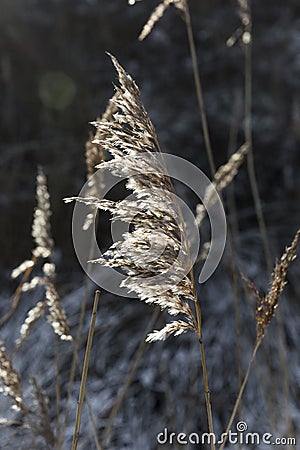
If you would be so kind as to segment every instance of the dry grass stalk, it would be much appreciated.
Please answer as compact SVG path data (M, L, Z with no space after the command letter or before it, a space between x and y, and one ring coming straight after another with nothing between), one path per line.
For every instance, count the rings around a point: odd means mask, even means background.
M271 278L271 286L268 293L265 297L261 297L258 291L253 283L245 277L251 290L252 290L257 300L256 315L256 341L248 367L242 383L230 418L225 432L223 441L219 448L221 450L225 447L228 437L228 433L231 428L239 406L250 375L251 369L255 360L257 352L263 341L266 329L274 317L276 309L277 309L280 296L286 283L286 276L289 266L296 256L296 250L300 234L300 228L296 233L290 246L286 247L285 251L279 260L276 261L274 271Z
M81 418L82 414L83 403L85 395L86 384L88 372L88 368L93 338L96 320L98 305L100 296L100 292L98 289L95 293L92 315L89 331L85 354L84 363L82 372L82 376L79 395L77 408L76 413L76 418L74 431L72 445L72 450L76 450L77 448L79 436Z
M12 362L6 351L4 344L1 340L0 342L0 390L4 395L8 396L13 400L14 406L16 409L24 411L26 409L23 403L23 397L19 374L18 373L13 366Z
M141 102L139 89L131 77L127 74L114 57L111 57L117 71L120 85L117 89L117 98L115 102L119 110L113 116L113 121L101 121L93 123L104 138L93 142L103 145L104 149L112 155L112 160L101 163L99 168L109 169L114 175L127 179L127 188L131 190L135 199L115 202L90 196L85 198L75 197L67 198L64 202L77 201L96 208L111 211L113 221L120 220L130 224L132 229L122 235L122 240L114 243L99 259L92 262L123 269L128 275L120 285L135 293L142 301L160 306L161 310L167 310L171 315L180 316L180 319L168 324L161 330L149 334L147 340L152 341L164 339L171 335L178 335L191 329L197 334L200 346L204 388L208 418L209 432L213 434L213 422L202 334L201 315L200 306L197 298L189 252L189 243L186 237L185 223L174 194L174 190L163 160L154 127ZM195 317L189 305L189 301L195 302L196 315ZM212 450L216 446L211 443Z
M141 42L143 40L149 35L156 24L161 18L164 14L167 8L172 4L181 11L184 12L186 7L185 0L163 0L153 11L149 18L147 22L144 26L138 38Z
M17 291L18 295L41 286L45 288L45 300L38 303L29 311L25 320L20 329L20 336L16 342L17 350L29 335L30 331L36 322L44 313L46 305L48 308L49 314L47 318L55 333L59 335L61 339L70 340L72 339L64 310L63 310L54 284L55 272L55 265L51 261L54 244L51 234L50 216L51 218L50 196L48 191L46 178L41 167L38 168L36 195L37 199L37 206L34 211L34 215L32 229L32 236L35 242L35 246L32 252L32 259L24 262L12 272L12 277L16 278L27 271L26 279L28 279L33 269L36 265L38 261L42 261L42 270L43 274L32 278L29 282L25 282L24 277ZM17 303L15 302L15 308Z
M244 128L245 140L249 145L250 149L247 156L248 174L258 223L264 250L268 271L272 272L272 263L273 261L267 226L260 196L256 173L254 158L252 128L252 105L253 101L252 96L253 87L252 74L253 70L252 57L252 31L253 25L251 8L253 3L249 0L238 0L239 14L242 24L241 28L242 32L239 41L244 51L244 75L244 87L245 107ZM286 339L283 321L280 313L277 313L276 319L279 337L279 355L282 374L282 387L285 399L286 419L286 428L288 433L292 433L293 428L289 386L290 382L288 370L288 363L286 354L288 345ZM276 399L273 404L276 405Z
M41 167L38 167L38 172L36 180L36 193L37 205L34 211L32 229L32 236L34 240L35 246L32 252L32 259L22 262L17 268L12 271L12 278L17 278L28 269L32 270L36 263L40 259L46 259L50 257L52 253L54 244L51 234L51 229L50 220L51 216L50 197L47 186L47 180Z
M166 309L172 315L182 315L184 319L167 326L161 332L150 335L149 340L163 339L172 334L191 329L196 331L196 322L187 300L195 301L194 287L191 278L183 273L189 256L188 244L184 237L184 224L174 198L173 187L164 167L157 156L161 153L154 128L142 104L138 88L132 79L119 64L116 59L111 57L118 73L120 85L117 89L117 96L115 103L118 108L113 121L100 121L93 123L104 138L94 140L112 155L113 159L103 163L97 167L109 169L116 176L126 176L128 180L127 188L132 190L137 199L117 202L102 200L92 197L82 198L74 197L64 200L68 202L74 200L111 212L114 220L121 220L134 226L132 231L124 234L123 240L113 244L102 257L92 262L125 269L128 275L122 286L137 294L139 298L147 303L159 305L161 309ZM160 275L159 282L153 277ZM177 257L180 249L182 258Z
M220 192L224 189L231 183L238 172L238 170L243 162L246 155L249 149L249 145L244 144L234 153L230 157L227 163L219 167L213 178L212 185L207 188L205 194L205 204L212 206L217 200L215 190ZM202 204L198 204L196 210L196 221L199 227L200 226L206 214L206 207Z
M25 285L30 276L32 271L39 260L47 258L51 255L53 247L53 241L50 234L50 221L51 213L48 189L47 190L46 178L40 166L38 169L36 194L37 200L37 207L35 208L32 229L32 236L36 245L32 251L32 258L21 263L18 267L13 270L11 275L13 279L17 278L22 275L22 279L14 294L11 308L0 320L0 327L10 318L17 307L20 299L21 293L27 289L31 289L30 285Z

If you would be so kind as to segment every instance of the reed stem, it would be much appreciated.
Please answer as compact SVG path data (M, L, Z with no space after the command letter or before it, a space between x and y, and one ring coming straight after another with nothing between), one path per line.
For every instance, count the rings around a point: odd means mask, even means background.
M95 325L96 321L96 317L99 299L100 295L100 291L98 289L95 293L94 303L93 306L91 322L89 330L83 368L78 403L76 414L76 418L72 446L72 450L76 450L78 442L79 437L80 425L82 413L83 403L85 394L85 390L87 378L90 355Z
M204 390L205 396L206 406L208 421L209 432L213 437L214 435L213 417L212 413L211 400L209 387L207 369L206 364L205 351L203 342L202 331L202 323L201 310L198 298L197 297L196 305L197 327L197 333L199 341L200 346L201 360L203 376ZM211 439L211 450L215 450L214 439Z

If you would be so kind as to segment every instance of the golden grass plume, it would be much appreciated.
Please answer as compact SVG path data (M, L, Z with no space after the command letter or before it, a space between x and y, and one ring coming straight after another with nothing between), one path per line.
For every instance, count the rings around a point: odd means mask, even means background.
M164 0L156 6L156 7L151 14L148 20L144 26L138 38L141 42L143 40L149 35L156 24L161 18L164 14L167 8L171 5L173 5L178 9L183 12L184 12L186 7L185 2L187 0Z
M26 280L30 277L31 273L38 262L42 262L42 273L33 277L28 281L24 281L24 276L17 291L22 292L26 292L41 286L45 289L45 299L39 302L28 312L25 320L20 329L20 336L15 343L18 349L28 336L32 328L38 319L43 315L47 306L48 309L47 320L51 325L55 333L59 335L61 339L68 340L72 339L67 321L66 315L63 309L54 283L55 275L55 266L52 261L52 257L54 244L51 234L51 228L50 219L51 215L50 198L47 186L47 181L44 173L41 167L38 168L36 191L37 205L34 211L32 230L32 236L34 240L35 246L32 252L32 259L24 262L12 271L12 278L18 278L22 273L26 273Z
M286 277L287 271L291 263L296 257L296 250L300 234L300 228L296 233L290 246L286 247L285 250L280 259L276 260L276 261L273 273L271 277L270 288L267 294L263 297L262 297L252 281L244 277L246 280L257 301L256 312L256 328L257 340L263 339L267 327L270 323L274 316L279 303L279 299L286 283Z
M119 82L113 102L117 108L112 120L101 120L94 123L100 138L96 137L94 143L102 145L106 152L111 153L112 159L101 163L98 168L110 170L115 176L127 178L127 188L134 193L135 199L116 202L91 196L83 198L73 197L65 199L66 202L79 201L96 208L110 211L114 220L120 220L131 224L133 230L124 234L122 240L114 243L101 257L92 262L123 269L128 275L121 285L134 293L144 302L158 305L162 310L166 309L172 316L181 315L182 319L169 324L158 333L151 335L150 340L163 339L172 334L179 334L190 329L196 331L195 320L188 301L196 301L192 278L184 273L189 254L188 242L185 238L184 223L175 198L172 184L160 156L161 152L154 127L141 101L139 89L134 81L124 70L115 58L111 57L118 74Z

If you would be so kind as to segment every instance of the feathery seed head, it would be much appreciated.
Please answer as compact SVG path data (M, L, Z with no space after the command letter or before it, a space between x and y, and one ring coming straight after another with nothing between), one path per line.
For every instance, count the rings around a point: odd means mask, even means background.
M12 399L14 403L14 407L18 409L24 410L22 390L19 375L14 368L11 360L9 356L7 355L5 347L2 341L0 341L0 390L4 395L8 396Z
M37 206L34 212L34 218L32 228L32 235L34 239L36 246L33 252L33 256L37 258L41 257L46 258L50 256L53 248L53 241L51 237L50 226L51 209L50 206L50 198L47 186L46 178L43 171L41 167L38 168L36 193L37 201Z
M52 253L54 244L51 235L51 228L50 219L51 215L50 196L48 191L46 178L41 167L38 167L38 171L36 179L36 193L37 205L34 211L32 227L32 236L36 245L32 251L32 259L24 261L16 268L12 271L11 278L18 278L22 273L31 272L35 265L37 260L42 259L46 259L50 257ZM22 288L23 292L27 288L34 288L24 284Z
M256 321L257 341L263 338L267 327L273 318L277 309L280 296L286 284L286 275L290 264L296 257L296 250L300 234L300 228L296 233L290 246L286 247L285 251L279 260L276 261L273 273L271 279L271 285L269 291L265 297L261 297L255 286L250 280L246 279L250 288L254 294L257 300L256 313Z
M50 198L47 187L46 178L41 167L38 168L36 193L37 201L37 205L34 211L34 216L32 228L32 233L35 243L35 247L32 252L32 260L24 262L12 272L12 277L15 278L24 273L23 279L18 289L20 293L35 289L39 286L43 287L45 290L46 299L36 305L29 311L25 320L20 329L20 336L15 343L18 349L28 336L32 328L36 322L44 313L46 306L48 306L49 314L47 318L54 330L62 339L71 340L72 338L70 334L65 313L61 306L59 297L56 291L54 283L55 273L55 265L49 261L51 260L54 243L51 237L51 230L50 219L51 215L50 202ZM42 260L43 264L42 268L43 274L38 276L34 276L30 281L24 281L28 279L38 260Z
M111 58L118 74L119 82L113 102L118 108L109 121L102 120L94 122L97 131L94 143L102 146L105 151L111 154L111 160L100 163L97 167L102 170L109 170L114 176L128 179L126 187L133 192L127 199L117 202L98 198L94 196L65 198L65 202L75 200L96 208L110 211L113 222L118 220L129 224L127 231L123 233L122 239L114 243L101 257L91 262L122 269L128 274L121 286L136 294L139 298L147 303L159 305L163 309L167 309L171 315L182 315L185 321L178 321L176 325L168 326L162 334L157 334L157 338L171 334L178 334L194 327L194 320L192 312L188 304L188 300L195 300L194 287L186 269L189 259L189 245L186 238L185 224L177 202L173 187L165 166L154 127L141 101L139 89L134 81L124 70L112 55Z

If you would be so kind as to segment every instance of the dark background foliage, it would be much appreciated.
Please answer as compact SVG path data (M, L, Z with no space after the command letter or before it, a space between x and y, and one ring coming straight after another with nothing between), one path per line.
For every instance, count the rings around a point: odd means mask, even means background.
M114 53L140 86L145 105L155 125L164 150L189 158L209 174L194 91L192 66L189 54L184 24L178 12L173 8L169 9L150 37L142 44L136 39L155 2L138 2L130 8L125 0L73 1L1 0L0 32L1 66L0 78L1 100L1 220L0 231L2 238L1 263L7 270L29 255L31 244L30 236L31 214L34 204L34 186L37 163L43 165L48 176L53 208L53 232L57 246L62 252L65 268L74 268L70 231L71 208L62 204L62 197L78 192L85 176L84 145L89 129L88 123L102 113L112 92L115 74L105 50ZM299 218L299 178L296 173L299 162L300 85L299 44L299 2L291 0L287 2L276 1L271 4L253 1L253 95L253 129L255 160L261 194L269 230L274 242L286 240L295 229ZM228 150L229 129L234 121L238 123L239 133L238 141L242 143L244 60L242 46L226 47L225 42L240 25L235 2L215 0L208 2L190 1L191 13L199 59L212 142L217 165L225 162ZM256 226L245 169L238 181L237 195L244 229Z

